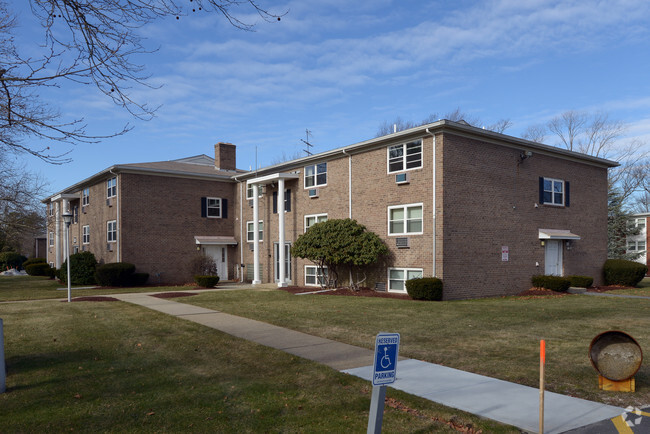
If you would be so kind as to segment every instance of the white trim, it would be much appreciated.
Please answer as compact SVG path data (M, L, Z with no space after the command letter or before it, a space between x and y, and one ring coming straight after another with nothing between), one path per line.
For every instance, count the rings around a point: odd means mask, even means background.
M82 244L85 245L90 244L90 225L83 225L82 228ZM88 239L88 241L86 241L86 240L86 235ZM88 233L83 233L86 232ZM87 232L86 230L87 228Z
M319 276L318 271L321 270L325 270L326 273L321 273L321 278L327 278L327 266L323 267L319 267L318 265L304 265L304 282L305 286L310 286L319 287L324 286L318 283ZM315 277L316 283L307 283L307 275L308 277L307 268L313 268L315 273L309 275Z
M311 189L315 188L324 187L328 185L327 178L328 180L328 174L327 161L322 162L311 164L313 165L304 166L303 187L305 189ZM319 184L317 180L319 174L317 170L318 166L323 164L327 167L324 173L326 180L324 184ZM314 184L308 187L306 182L307 176L307 167L314 167L314 174L312 175L314 178Z
M423 268L413 268L393 267L389 267L387 273L387 291L390 292L407 293L405 283L408 279L408 272L412 271L419 272L421 276L420 277L424 276ZM404 290L397 290L391 289L391 280L399 280L397 279L391 279L390 275L392 270L403 271L404 273L404 279L398 279L404 282Z
M325 213L321 213L319 214L313 214L305 215L304 218L303 231L306 232L308 228L307 225L307 219L310 218L315 218L315 220L314 224L319 223L318 219L319 217L323 217L327 218L323 221L326 221L329 214Z
M387 206L387 230L388 236L420 235L424 234L423 233L424 227L424 208L423 203L414 203L410 204ZM422 213L421 222L422 230L418 232L408 232L407 227L408 227L407 208L419 207L421 208ZM403 221L404 225L404 232L396 232L392 233L390 227L391 219L390 210L402 208L404 211L404 217Z
M386 149L386 153L387 157L386 162L387 166L387 174L394 174L411 171L415 170L422 169L423 165L424 151L423 140L424 139L420 138L396 144L388 145ZM420 146L420 165L416 167L408 168L406 167L407 163L406 159L407 157L406 149L407 145L415 142L419 142ZM391 171L390 168L390 149L399 146L403 147L402 164L402 168L400 169Z
M249 231L248 226L250 224L254 226L254 221L252 220L246 222L246 243L250 243L254 242L254 228L253 227L253 231ZM263 220L259 220L258 223L258 231L260 234L260 236L258 240L259 242L263 242L263 235L264 229ZM249 239L248 235L249 233L253 236L253 240Z
M116 176L109 178L106 182L107 191L107 195L106 198L109 199L117 196L117 176ZM114 185L111 185L111 181L114 181Z
M206 197L206 217L209 218L222 218L223 212L223 202L222 198L214 197ZM210 206L210 201L213 200L218 201L218 211L219 211L217 216L211 216L209 211L211 207ZM213 207L214 209L214 204Z
M107 222L107 227L106 225L107 230L106 235L107 233L107 237L106 239L107 243L113 243L117 241L117 220L110 220L108 221ZM109 236L110 233L114 233L114 239L111 240ZM111 224L112 224L114 224L114 228L112 232L110 229Z
M555 178L543 177L543 184L547 181L552 181L551 188L551 202L543 202L544 205L557 206L564 206L566 202L566 184L564 180ZM562 183L562 203L555 203L555 196L554 187L555 183ZM543 195L545 195L547 191L544 184L543 187Z

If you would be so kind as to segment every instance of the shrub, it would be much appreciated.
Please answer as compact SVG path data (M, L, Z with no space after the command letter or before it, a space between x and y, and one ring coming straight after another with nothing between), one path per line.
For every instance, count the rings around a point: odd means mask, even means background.
M567 291L571 284L570 280L564 277L551 275L536 275L531 278L532 285L535 287L548 289L559 292L563 292Z
M428 277L424 278L420 278L408 280L406 282L406 287L408 295L415 300L425 300L438 301L442 300L443 290L443 283L440 279L432 277Z
M644 277L648 270L647 266L634 261L619 259L608 259L604 265L604 276L605 284L610 285L636 286Z
M45 263L47 262L45 258L30 258L23 262L22 267L26 269L27 266L33 264L41 263Z
M4 252L0 254L0 271L4 271L7 268L14 268L19 269L23 263L27 258L15 252Z
M217 276L217 266L213 258L203 253L198 253L190 260L189 264L190 272L194 275L210 275Z
M219 276L213 275L195 275L194 278L196 284L201 287L208 288L214 287L219 281L220 280Z
M48 263L42 262L35 263L29 264L25 266L25 270L28 275L35 276L46 276L51 277L54 270Z
M593 283L593 278L588 276L570 275L572 276L567 276L567 278L570 282L570 286L575 287L583 288L587 288L591 286Z
M130 277L130 285L128 286L141 286L145 285L149 277L149 273L132 273Z
M122 262L118 262L116 263L110 263L98 266L96 268L94 275L96 283L101 286L115 286L122 287L131 285L131 276L135 270L135 265L130 263Z
M70 256L70 265L71 283L73 284L82 285L95 284L95 280L94 275L97 264L95 257L91 252L80 252ZM64 261L63 265L57 272L57 277L65 284L67 280L67 261Z

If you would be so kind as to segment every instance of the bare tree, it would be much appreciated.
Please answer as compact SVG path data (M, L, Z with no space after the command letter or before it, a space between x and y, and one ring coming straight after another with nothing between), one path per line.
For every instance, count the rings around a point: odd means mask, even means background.
M149 86L149 76L143 65L134 62L135 57L152 52L144 46L144 38L137 32L141 27L155 20L170 16L179 19L193 12L217 12L223 15L230 24L245 31L254 30L253 24L238 18L237 11L253 10L265 21L279 20L283 14L274 14L261 7L253 0L194 0L189 3L178 0L30 0L31 9L44 28L44 44L39 57L30 57L22 54L12 33L17 21L8 8L6 0L0 0L0 152L28 153L50 163L61 164L70 161L65 151L54 151L48 146L36 146L39 141L72 144L95 141L125 133L131 128L128 124L121 130L102 136L87 134L84 119L64 120L57 110L45 104L38 94L38 90L44 87L58 87L65 81L94 86L114 103L140 119L150 119L156 111L144 102L133 100L130 90L134 87Z
M479 118L462 111L459 107L449 112L440 118L437 113L433 113L428 116L419 123L411 121L404 121L401 117L397 117L393 122L384 121L380 126L376 134L376 137L390 134L408 129L413 128L435 122L441 119L444 119L456 122L463 121L470 125L480 127L482 123ZM509 119L503 119L484 128L491 131L502 133L513 124Z
M547 130L545 125L532 125L527 128L522 135L522 138L535 142L540 143L544 143L545 139L547 136Z

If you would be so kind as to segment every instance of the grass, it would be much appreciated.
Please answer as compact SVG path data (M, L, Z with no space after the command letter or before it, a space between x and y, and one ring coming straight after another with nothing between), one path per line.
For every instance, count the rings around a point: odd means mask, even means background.
M0 395L0 426L4 432L362 432L366 430L371 388L368 382L282 352L241 340L187 321L120 302L100 302L58 303L36 301L28 303L11 303L0 305L0 314L3 319L8 369L7 392ZM477 418L389 388L388 396L395 405L385 408L384 432L454 432L447 424L438 422L436 417L490 432L519 432L512 428Z
M551 391L622 406L650 404L650 369L645 362L636 376L637 393L630 394L599 391L596 371L592 368L588 355L589 345L595 336L606 330L622 330L633 336L647 353L650 346L650 300L610 298L579 295L547 298L515 297L443 302L419 302L406 300L318 295L292 295L283 291L260 292L228 291L201 294L185 302L259 320L367 348L373 348L374 338L379 331L401 333L400 355L427 361L535 387L539 380L539 340L545 338L547 345L546 387Z
M638 285L636 288L610 291L608 292L612 294L630 295L645 296L650 297L650 278L644 278Z
M45 277L37 276L0 276L0 302L6 301L29 300L60 299L67 298L67 287L56 280ZM149 286L134 288L108 288L76 289L72 285L71 292L72 297L141 292L157 292L174 291L192 289L192 287L181 287L175 286L159 287ZM87 285L80 287L87 287Z

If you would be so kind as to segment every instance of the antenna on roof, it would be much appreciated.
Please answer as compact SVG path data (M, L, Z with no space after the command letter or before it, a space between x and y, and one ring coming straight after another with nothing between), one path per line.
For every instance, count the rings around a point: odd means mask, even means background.
M311 131L307 129L305 130L306 134L306 140L302 139L300 140L307 145L307 149L304 149L304 152L306 152L307 156L311 156L312 154L310 148L314 146L309 141L309 136L312 135Z

